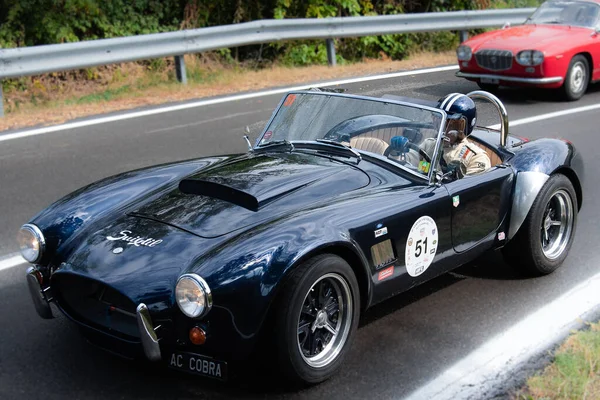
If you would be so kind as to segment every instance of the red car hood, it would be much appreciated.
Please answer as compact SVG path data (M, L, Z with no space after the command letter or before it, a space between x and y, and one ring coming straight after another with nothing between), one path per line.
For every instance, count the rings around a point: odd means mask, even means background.
M483 49L490 49L509 50L516 54L518 52L522 50L531 49L539 50L544 52L553 51L562 51L558 44L562 43L566 45L572 44L574 39L580 36L585 37L590 36L590 29L577 27L573 27L558 25L538 25L528 24L490 32L476 36L464 43L472 48L473 52Z

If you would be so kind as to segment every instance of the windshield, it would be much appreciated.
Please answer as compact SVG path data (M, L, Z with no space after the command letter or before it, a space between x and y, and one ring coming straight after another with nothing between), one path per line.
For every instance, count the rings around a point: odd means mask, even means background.
M555 24L575 26L590 28L596 27L600 10L600 5L586 1L549 1L542 4L534 13L530 18L528 24Z
M300 92L287 95L257 143L259 148L272 146L285 141L297 143L308 142L325 146L350 147L363 153L383 157L422 175L428 175L433 155L439 135L440 127L445 115L441 110L425 108L415 105L402 105L384 99L376 100L322 92Z

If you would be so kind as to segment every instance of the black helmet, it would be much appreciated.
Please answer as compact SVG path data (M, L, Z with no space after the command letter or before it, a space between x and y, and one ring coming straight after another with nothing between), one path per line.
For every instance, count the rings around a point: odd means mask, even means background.
M476 106L473 100L464 94L456 93L452 93L439 100L438 105L439 108L444 110L448 115L457 114L465 118L465 134L469 135L476 124L477 115L476 110Z

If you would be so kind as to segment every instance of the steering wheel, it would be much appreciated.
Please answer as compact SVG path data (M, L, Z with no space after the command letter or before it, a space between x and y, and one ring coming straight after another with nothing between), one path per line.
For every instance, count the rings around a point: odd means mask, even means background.
M427 162L431 163L431 157L421 148L417 145L413 143L407 141L406 146L407 147L414 150L418 152L420 156L422 156ZM392 150L392 146L388 146L384 153L384 156L389 157L390 153L394 150Z

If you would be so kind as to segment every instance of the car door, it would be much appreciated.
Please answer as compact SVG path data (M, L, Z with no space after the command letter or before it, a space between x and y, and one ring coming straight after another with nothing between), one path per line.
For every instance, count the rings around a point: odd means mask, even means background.
M509 209L509 203L513 177L513 171L508 167L499 165L483 173L475 175L468 175L445 185L450 195L452 203L451 219L452 241L455 252L465 252L486 239L493 239L504 220Z
M377 202L369 202L369 210L364 210L365 223L351 231L351 234L361 246L371 265L371 278L374 286L373 301L378 302L395 294L406 290L444 272L449 268L448 261L454 253L451 236L451 205L447 190L442 186L422 184L390 191L377 196ZM379 210L387 210L385 217Z

